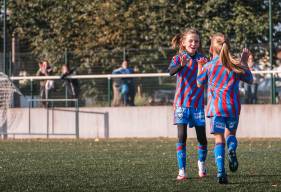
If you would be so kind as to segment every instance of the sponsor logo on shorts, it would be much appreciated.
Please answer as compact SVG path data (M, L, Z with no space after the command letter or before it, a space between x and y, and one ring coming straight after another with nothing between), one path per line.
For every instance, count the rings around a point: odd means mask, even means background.
M229 122L229 128L232 129L235 127L235 122Z
M198 113L194 113L194 118L197 120L205 118L204 117L204 113L202 112L196 112Z
M184 112L184 108L180 107L177 107L176 110L176 115L178 119L182 119L183 117Z
M215 122L215 128L220 129L224 129L225 128L225 124L220 122Z

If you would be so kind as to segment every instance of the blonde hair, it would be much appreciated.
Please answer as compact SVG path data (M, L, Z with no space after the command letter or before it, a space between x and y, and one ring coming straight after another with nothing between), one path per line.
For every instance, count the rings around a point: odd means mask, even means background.
M171 45L173 49L177 49L178 48L180 53L181 52L186 49L185 48L182 44L183 41L185 37L189 34L195 34L199 36L199 41L200 41L198 50L201 52L202 52L200 37L200 35L199 31L195 28L188 28L186 29L182 32L177 34L173 37L171 41Z
M221 61L224 66L231 71L233 71L236 73L245 73L245 67L242 65L241 65L239 60L233 57L231 53L230 52L230 45L229 41L225 35L221 33L215 33L211 38L211 48L216 52L214 53L218 54Z

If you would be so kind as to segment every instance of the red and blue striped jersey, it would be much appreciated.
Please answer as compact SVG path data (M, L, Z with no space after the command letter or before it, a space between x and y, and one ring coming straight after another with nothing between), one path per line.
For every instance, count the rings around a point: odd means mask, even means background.
M198 85L207 84L208 88L208 93L207 116L210 117L216 116L229 117L239 117L241 106L239 96L239 80L243 81L247 83L252 83L253 78L252 74L250 70L246 69L244 74L239 74L229 70L223 66L218 56L211 61L207 63L203 66L202 71L198 74L197 81Z
M196 81L198 68L197 59L204 57L202 54L198 53L191 57L190 55L185 52L183 52L179 54L174 56L169 66L169 68L177 67L181 65L181 55L183 59L190 59L190 62L184 66L180 68L176 75L177 80L176 81L176 90L174 100L174 107L186 107L203 108L204 106L204 101L203 88L199 88L197 87L197 83Z

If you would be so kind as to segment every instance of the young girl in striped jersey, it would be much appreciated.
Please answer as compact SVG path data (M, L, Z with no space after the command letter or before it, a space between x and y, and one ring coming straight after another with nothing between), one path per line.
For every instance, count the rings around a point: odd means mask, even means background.
M199 176L202 177L206 176L205 162L207 154L207 143L205 127L205 122L203 88L198 88L196 82L198 66L198 60L201 62L207 62L206 58L200 53L198 51L200 44L199 32L195 29L191 28L186 30L180 34L176 35L172 40L172 45L174 48L179 47L179 53L174 56L169 66L169 72L171 76L176 74L177 79L175 96L174 101L174 122L177 126L178 132L178 143L176 144L179 173L178 172L177 180L184 180L187 178L186 169L186 150L187 128L187 124L190 127L195 127L198 143L198 160Z
M212 60L203 66L199 66L197 81L198 86L200 87L204 84L208 84L208 94L207 117L211 118L211 132L215 137L215 146L214 151L217 170L217 174L218 182L222 184L228 183L227 177L224 165L225 149L225 142L228 149L228 158L230 171L235 172L238 168L238 163L236 155L237 141L236 136L236 132L238 124L241 105L239 99L239 81L241 80L247 83L252 83L253 77L247 65L247 60L249 52L246 48L243 50L241 59L240 61L233 58L230 53L230 45L228 40L224 34L219 33L212 36L210 50L213 56Z

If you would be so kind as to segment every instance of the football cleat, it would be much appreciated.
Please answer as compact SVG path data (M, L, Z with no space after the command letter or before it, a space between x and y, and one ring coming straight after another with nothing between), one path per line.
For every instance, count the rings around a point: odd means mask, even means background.
M186 173L184 169L180 169L179 172L179 173L176 179L178 180L176 181L182 181L187 179Z
M182 181L187 179L187 177L185 176L178 175L176 179L178 180L176 181Z
M239 166L237 158L236 153L234 150L230 150L228 153L229 167L230 171L232 172L236 172L238 168L238 164Z
M227 175L225 174L218 174L217 177L217 182L220 184L228 184L228 182Z
M207 170L205 164L205 162L198 161L198 171L199 177L206 177L207 175Z

